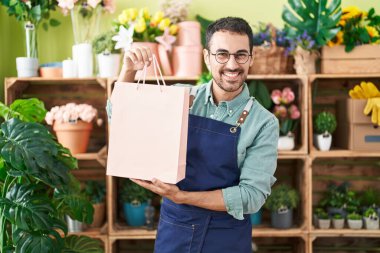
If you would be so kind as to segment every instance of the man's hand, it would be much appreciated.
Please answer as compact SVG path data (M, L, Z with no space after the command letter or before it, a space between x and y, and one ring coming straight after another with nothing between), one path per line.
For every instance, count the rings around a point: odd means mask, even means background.
M167 198L178 204L182 204L181 197L183 193L176 185L164 183L161 181L157 179L153 179L152 182L141 180L136 179L132 179L130 180L141 186L159 195Z

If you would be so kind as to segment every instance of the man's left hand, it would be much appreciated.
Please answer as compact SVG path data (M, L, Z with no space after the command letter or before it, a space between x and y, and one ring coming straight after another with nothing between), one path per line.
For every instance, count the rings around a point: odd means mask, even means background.
M181 204L181 197L183 193L176 185L172 184L163 183L163 182L157 179L152 179L152 181L151 182L137 179L132 179L130 180L141 186L157 194L167 198L178 204Z

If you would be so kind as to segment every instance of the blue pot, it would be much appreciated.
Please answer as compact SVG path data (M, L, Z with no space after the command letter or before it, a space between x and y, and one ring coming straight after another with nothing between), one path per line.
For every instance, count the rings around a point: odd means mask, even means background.
M133 226L141 226L145 225L146 221L145 214L145 207L149 204L146 202L142 203L136 203L138 204L132 203L125 203L123 204L124 216L125 217L128 224L128 225Z
M262 210L260 209L259 211L250 215L250 217L252 225L260 225L262 221Z

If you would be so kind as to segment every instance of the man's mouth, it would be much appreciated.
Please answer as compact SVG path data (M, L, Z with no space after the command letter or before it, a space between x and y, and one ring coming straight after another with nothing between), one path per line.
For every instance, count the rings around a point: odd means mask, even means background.
M237 79L240 74L240 71L235 71L231 72L229 71L225 71L221 73L223 74L222 75L228 80L233 80Z

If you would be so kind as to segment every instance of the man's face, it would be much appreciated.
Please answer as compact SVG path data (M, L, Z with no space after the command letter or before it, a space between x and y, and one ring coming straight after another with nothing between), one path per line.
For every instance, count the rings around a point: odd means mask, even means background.
M220 53L241 54L250 54L249 41L248 36L244 34L244 35L227 31L218 31L213 34L210 41L210 50L204 50L204 58L205 62L212 74L214 82L225 92L235 92L239 91L244 82L247 77L249 68L253 62L252 57L248 56L247 62L243 63L238 63L232 54L226 63L218 62L214 54ZM227 54L221 54L222 56Z

